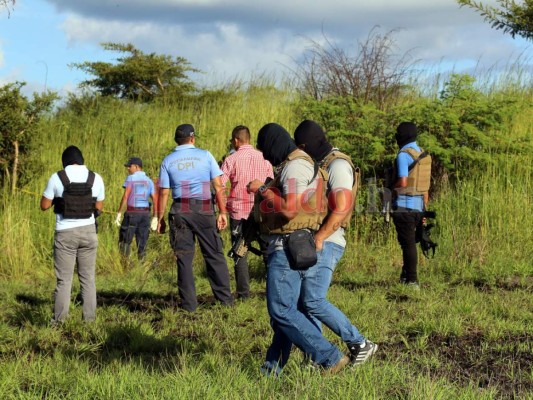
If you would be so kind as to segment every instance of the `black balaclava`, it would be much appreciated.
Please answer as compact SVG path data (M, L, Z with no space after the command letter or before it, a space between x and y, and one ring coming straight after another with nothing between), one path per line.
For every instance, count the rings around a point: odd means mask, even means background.
M322 160L334 147L327 141L325 133L319 124L311 120L304 120L296 129L294 135L294 139L297 146L304 145L304 151L308 153L312 158L318 161Z
M76 164L80 165L84 165L84 159L81 150L77 147L73 145L67 147L62 154L62 160L63 168L64 168L69 165Z
M287 131L281 126L275 123L270 123L263 126L259 131L257 139L257 149L263 152L263 157L274 166L281 164L287 157L290 153L297 149L297 147Z
M401 122L397 128L397 132L395 136L397 144L401 148L407 144L415 141L417 137L417 128L415 124L411 122Z

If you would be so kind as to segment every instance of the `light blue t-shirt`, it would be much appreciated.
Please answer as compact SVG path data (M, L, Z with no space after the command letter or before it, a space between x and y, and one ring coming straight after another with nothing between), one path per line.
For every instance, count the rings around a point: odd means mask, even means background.
M56 214L56 231L80 227L94 224L95 220L94 216L83 219L69 219L63 218L63 214ZM64 187L57 173L54 173L49 180L43 194L45 198L52 200L57 197L62 197ZM70 165L64 168L70 182L86 182L88 177L89 169L84 165ZM97 201L103 201L105 197L104 183L100 175L95 172L95 179L92 188L92 196L96 198Z
M154 193L154 185L151 179L146 174L144 171L136 171L135 173L128 175L123 185L123 188L131 187L131 190L127 200L127 206L137 208L145 208L149 207L149 199Z
M412 148L417 151L422 151L419 147L416 142L412 142L405 145L401 148L396 160L397 164L397 174L398 178L408 177L409 171L409 167L415 160L407 153L401 151L407 148ZM398 195L395 201L395 206L397 207L406 208L419 211L423 211L424 207L423 196L421 195Z
M210 184L213 179L224 174L218 164L210 152L206 150L197 148L191 144L177 146L172 153L165 157L160 167L159 182L159 187L162 188L172 189L172 198L193 198L205 200L211 199L211 193Z

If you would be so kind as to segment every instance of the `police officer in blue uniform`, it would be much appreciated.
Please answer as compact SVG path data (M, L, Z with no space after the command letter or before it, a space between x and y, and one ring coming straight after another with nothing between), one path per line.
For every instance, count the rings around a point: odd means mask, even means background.
M163 233L165 229L164 213L171 193L173 201L169 213L170 242L177 258L178 289L182 308L193 313L198 306L193 271L193 261L196 237L206 264L207 275L215 298L225 305L232 305L233 299L230 288L230 277L219 231L228 225L225 194L221 182L222 172L213 156L209 151L195 147L195 134L193 126L189 124L183 124L178 126L175 132L175 140L178 145L162 162L159 175L158 232ZM211 187L215 192L215 199L220 212L217 217L213 207Z
M145 257L150 228L154 231L157 227L157 219L154 212L154 216L151 220L150 204L149 199L151 198L154 203L157 201L154 185L152 181L142 169L142 160L137 157L131 157L125 165L128 170L129 175L124 182L123 187L125 189L117 213L115 223L120 229L119 234L119 251L128 258L131 250L131 244L134 237L136 238L138 258L141 260ZM122 210L127 210L122 221Z

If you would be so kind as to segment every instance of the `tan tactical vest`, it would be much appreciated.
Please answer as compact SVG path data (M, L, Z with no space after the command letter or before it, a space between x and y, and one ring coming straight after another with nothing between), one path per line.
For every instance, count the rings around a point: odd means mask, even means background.
M349 213L344 219L341 223L341 227L347 228L350 222L353 211L356 203L356 199L357 193L360 183L360 169L354 166L349 156L343 153L338 150L333 150L323 159L320 166L329 172L329 167L332 162L337 159L342 159L347 161L350 165L352 169L353 173L352 200L351 208Z
M407 180L407 186L402 188L395 188L398 195L408 195L412 196L417 195L423 195L429 191L430 186L432 157L421 149L420 152L412 148L407 148L401 151L410 155L414 160L415 166L410 168Z
M328 175L324 168L318 167L317 180L317 190L310 191L308 196L301 199L305 202L301 208L299 204L299 212L297 216L289 221L279 212L275 212L275 205L260 195L256 195L255 199L254 212L255 217L260 226L260 232L263 234L287 234L299 229L305 229L318 230L328 211L326 192ZM313 165L315 164L311 157L301 150L294 150L279 167L280 172L284 168L286 163L296 159L304 159ZM278 174L267 186L281 191L281 187L279 179L280 174Z

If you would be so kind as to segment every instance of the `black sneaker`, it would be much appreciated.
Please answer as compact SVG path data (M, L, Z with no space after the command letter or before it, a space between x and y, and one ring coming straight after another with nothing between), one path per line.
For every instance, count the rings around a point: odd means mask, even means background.
M366 340L363 347L361 344L357 344L348 346L350 353L350 358L353 366L359 365L365 362L371 356L377 351L378 345L368 340Z

